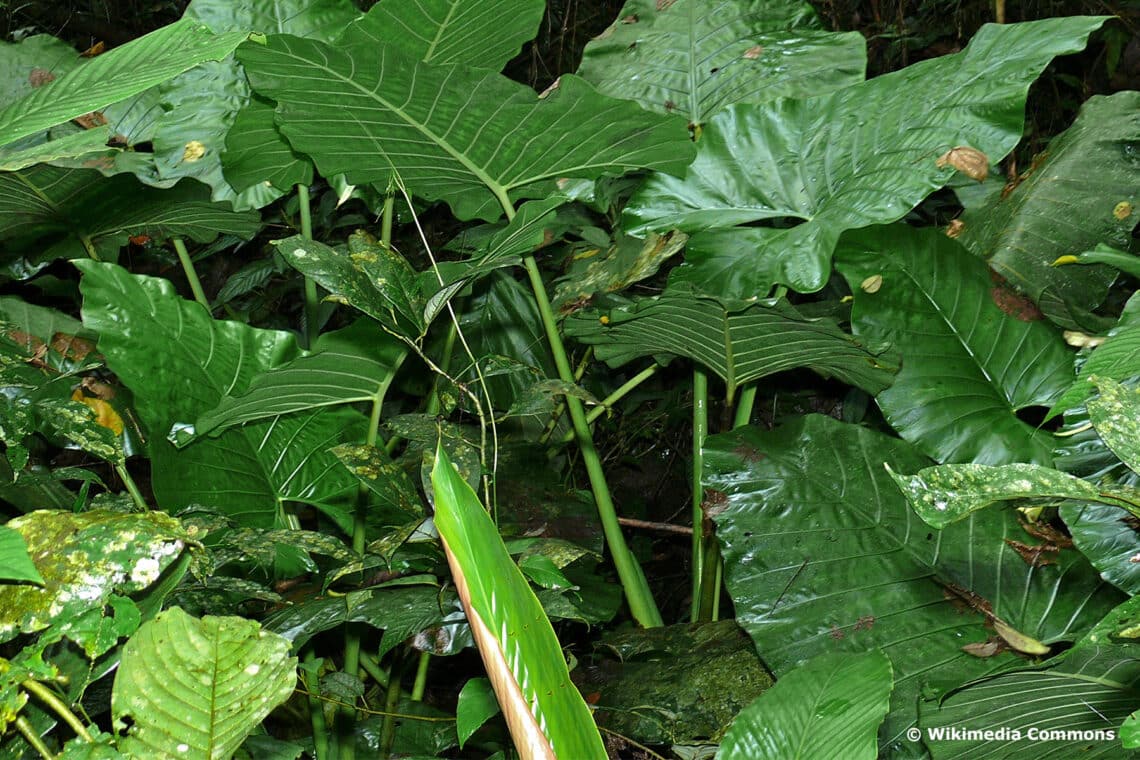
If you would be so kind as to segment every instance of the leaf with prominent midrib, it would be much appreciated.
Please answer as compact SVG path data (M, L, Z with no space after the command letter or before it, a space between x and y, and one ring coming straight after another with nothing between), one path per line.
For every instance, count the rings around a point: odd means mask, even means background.
M317 339L312 352L255 377L246 393L239 396L226 396L217 407L198 418L195 432L200 435L272 416L355 402L380 403L408 351L406 346L381 330L372 319L363 318L344 329L322 335Z
M276 417L229 429L216 438L204 437L179 450L165 438L173 425L190 423L214 407L227 395L243 392L257 375L296 358L300 354L292 334L213 319L199 304L179 298L167 280L133 275L113 264L81 261L84 324L100 333L99 345L113 371L133 393L137 415L149 433L148 446L152 461L152 486L159 507L173 510L193 504L209 505L251 527L274 527L284 500L309 503L342 520L341 501L356 492L356 480L328 450L341 442L362 439L366 419L352 409L324 410Z
M725 580L740 624L750 633L764 659L779 679L804 660L826 652L863 652L879 646L891 659L896 677L890 712L879 739L904 746L902 732L916 720L916 702L925 687L953 686L1019 662L1007 652L980 659L961 650L964 645L983 642L992 635L982 610L964 611L957 602L973 597L1017 632L1050 645L1075 640L1120 600L1120 594L1105 583L1077 550L1062 547L1042 555L1054 564L1030 563L1013 545L1036 543L1011 511L982 511L939 532L919 521L882 466L909 473L929 464L910 444L868 429L812 414L771 431L748 427L707 438L702 482L724 558Z
M1048 407L1072 382L1072 359L1060 336L1048 323L1020 321L1015 294L992 280L986 265L938 230L895 225L846 234L837 251L837 266L853 290L852 329L867 340L890 342L902 353L902 367L893 385L876 397L889 423L908 441L939 462L973 462L996 464L1015 462L1052 464L1053 436L1018 418L1018 411L1031 407ZM870 280L878 283L877 288L863 287Z
M578 73L608 95L635 100L650 111L683 114L694 124L703 124L712 114L736 102L758 103L778 98L817 95L863 81L866 62L866 42L858 32L836 33L823 31L811 6L797 0L721 0L713 4L702 0L681 0L668 4L646 0L630 0L610 27L586 46Z
M367 58L316 41L276 34L264 45L249 43L237 52L256 91L277 101L277 123L294 148L311 156L325 177L344 173L350 183L385 182L397 172L412 192L430 199L446 200L459 218L498 219L511 192L540 181L564 177L596 177L645 167L679 174L694 154L682 119L650 115L632 103L602 96L580 78L563 76L559 88L541 100L532 90L492 72L424 64L389 46L370 49Z
M736 387L777 372L804 366L876 393L890 385L896 362L879 347L868 346L853 338L828 320L803 318L788 302L729 309L716 299L666 294L660 297L640 299L628 306L601 312L592 309L577 312L566 319L566 334L594 347L596 357L616 367L638 357L653 355L686 356L713 371L727 383L731 393Z
M359 46L374 50L384 45L396 46L411 56L433 65L452 65L499 70L519 52L521 46L535 37L546 8L543 0L419 0L413 3L388 0L374 5L365 16L353 23L337 44Z
M722 297L747 298L767 292L774 280L806 293L820 290L829 278L831 254L841 231L895 221L952 178L955 169L939 165L939 156L960 145L980 150L993 163L1005 156L1022 138L1025 96L1030 84L1053 57L1082 49L1090 33L1103 24L1106 18L1068 17L1017 24L983 26L963 52L930 60L827 94L802 100L783 99L761 105L737 104L713 116L703 130L696 159L683 180L655 174L627 205L624 217L630 232L678 228L688 233L727 228L760 220L803 220L795 227L744 229L737 245L722 244L675 270L672 281L685 282Z
M296 681L296 658L289 656L290 643L280 636L262 630L258 622L234 616L194 618L175 606L143 625L124 647L112 694L111 707L117 725L129 717L132 726L118 746L132 757L170 758L175 757L230 758L244 740L269 713L292 694Z

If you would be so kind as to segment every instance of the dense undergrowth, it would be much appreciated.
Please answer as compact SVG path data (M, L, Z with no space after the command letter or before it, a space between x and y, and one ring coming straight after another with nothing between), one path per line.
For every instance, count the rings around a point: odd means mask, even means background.
M81 54L84 13L53 37L33 6L7 10L0 99L0 493L9 521L0 530L0 751L11 757L724 757L1124 757L1140 744L1136 635L1140 501L1140 326L1135 298L1140 141L1140 94L1133 89L1136 7L1090 8L1123 16L1061 15L1052 3L997 4L1009 23L993 24L990 4L635 1L617 5L509 0L195 2L137 8L134 41Z

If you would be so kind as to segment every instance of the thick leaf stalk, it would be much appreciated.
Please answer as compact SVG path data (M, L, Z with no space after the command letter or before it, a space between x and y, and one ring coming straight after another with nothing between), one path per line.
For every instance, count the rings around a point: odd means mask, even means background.
M579 447L588 473L608 547L611 553L632 614L643 627L661 626L663 622L645 577L625 541L581 400L567 394L566 401ZM529 255L523 259L536 300L559 375L564 382L574 383L573 374L537 264L533 256Z

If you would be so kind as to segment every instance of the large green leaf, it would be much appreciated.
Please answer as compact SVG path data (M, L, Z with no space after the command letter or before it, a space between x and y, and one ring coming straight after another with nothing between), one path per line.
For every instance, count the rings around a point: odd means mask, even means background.
M733 103L758 103L781 97L807 97L862 82L866 63L865 41L858 32L839 33L823 32L811 6L798 0L722 0L712 3L690 0L663 3L652 0L629 0L611 26L586 46L578 73L608 95L635 100L646 109L661 113L680 113L699 126L714 113Z
M1135 388L1129 388L1112 380L1093 375L1090 379L1100 393L1086 404L1089 418L1100 437L1119 459L1134 472L1140 474L1140 395Z
M274 120L274 105L254 96L247 105L234 116L234 121L226 135L225 150L221 160L225 179L236 191L241 192L259 183L266 183L282 191L291 189L296 184L312 184L313 167L308 159L295 153L276 127Z
M26 542L19 532L9 526L0 526L0 581L7 583L28 583L44 585L44 580L29 556Z
M920 230L900 225L845 235L837 255L837 266L856 294L851 318L854 332L867 340L892 342L902 353L902 367L893 385L876 397L887 419L900 435L940 462L974 462L994 464L1018 462L1052 463L1052 436L1017 418L1018 410L1051 404L1070 385L1072 360L1060 336L1047 323L1020 321L1010 303L1015 297L992 280L984 263L968 254L960 245L933 229Z
M289 641L262 630L258 622L238 617L193 618L177 607L161 612L154 620L144 624L125 646L112 691L111 708L117 727L130 720L130 728L118 746L130 756L156 758L192 757L225 760L232 757L240 745L268 714L292 694L296 680L296 658L289 656Z
M504 545L495 524L465 480L457 473L441 445L436 451L431 478L435 499L435 520L478 647L513 736L524 757L606 758L607 754L585 701L571 682L561 646L537 598Z
M616 367L638 357L650 355L681 356L695 360L721 377L727 383L730 396L739 386L765 376L793 368L806 367L876 393L891 385L894 363L881 347L867 346L849 336L829 320L804 318L789 303L755 304L729 309L716 299L667 294L660 297L639 299L630 305L601 312L593 309L577 312L566 319L566 333L594 347L596 356Z
M214 200L231 200L239 209L264 206L292 187L283 180L311 178L311 166L292 157L262 108L245 109L251 104L250 89L243 70L231 56L222 60L201 65L146 94L156 96L161 107L156 107L145 137L153 143L153 153L140 160L138 153L117 157L116 168L132 172L150 184L168 184L182 177L193 177L212 186ZM224 0L194 0L187 9L184 18L205 24L217 33L245 30L266 33L287 33L329 41L360 13L349 0L263 0L235 3ZM226 160L226 172L223 177L223 155L227 147L239 151L236 160ZM230 163L236 164L240 187L230 185ZM233 128L239 117L243 116L240 131ZM238 134L231 140L226 137L233 131ZM139 134L132 141L143 139Z
M345 174L350 183L386 182L396 171L414 194L447 201L460 218L498 219L510 192L544 180L562 177L592 177L644 167L679 173L693 156L682 119L654 116L629 103L601 96L584 80L564 75L557 90L541 99L531 90L492 72L424 64L389 45L355 54L314 41L276 34L264 45L249 43L238 51L254 89L278 102L277 123L294 148L311 156L323 175Z
M1136 758L1137 753L1121 749L1119 727L1140 702L1140 647L1137 643L1137 624L1140 620L1140 599L1133 598L1118 606L1068 651L1051 661L1049 668L1026 668L974 682L936 702L924 703L921 715L922 731L935 759L997 757L1013 760L1067 760L1075 757L1112 759ZM955 735L955 728L980 732L971 736ZM1000 732L996 741L986 731Z
M204 61L222 59L232 52L247 36L248 31L234 31L217 35L204 25L185 19L143 36L102 55L33 91L0 111L0 144L4 144L98 109L141 92L173 77Z
M138 417L149 432L148 448L152 459L152 486L160 507L173 510L195 503L213 507L245 524L270 528L279 518L284 500L311 503L339 517L337 502L355 492L356 481L328 450L339 443L361 438L366 420L353 410L320 410L268 419L228 430L216 438L205 437L179 451L165 438L173 426L191 423L228 395L242 393L256 376L298 357L299 351L290 333L256 329L240 323L213 320L200 305L179 299L169 281L130 274L116 265L81 261L84 323L100 333L100 347L109 366L133 392Z
M940 57L831 93L803 100L785 99L762 105L739 104L712 116L704 130L696 159L682 180L656 174L631 200L624 215L633 232L677 228L687 232L727 228L763 219L803 220L795 227L738 229L736 238L702 246L697 236L690 245L704 253L689 258L673 277L721 296L746 298L767 292L775 281L805 292L817 291L827 282L831 253L841 231L900 219L921 200L951 179L955 171L938 160L953 147L966 146L983 152L992 163L1006 155L1022 137L1024 94L1052 57L1082 49L1089 34L1104 22L1104 18L1068 17L1018 24L984 26L962 53Z
M321 335L310 353L254 378L244 395L225 397L216 408L199 417L196 426L197 434L219 431L251 421L288 413L355 402L381 403L389 385L407 353L407 346L381 331L372 320L362 319L341 330Z
M0 240L4 241L8 258L18 252L26 252L36 261L48 261L54 256L85 256L81 241L85 238L106 256L115 257L125 235L145 234L155 238L181 236L205 243L224 233L250 239L260 228L260 217L253 212L236 213L228 203L211 203L208 187L189 179L167 190L146 187L129 175L106 177L96 170L72 169L41 165L17 172L0 173Z
M423 0L413 3L386 0L373 6L367 14L352 25L339 42L374 49L387 45L397 47L410 56L432 65L452 65L499 70L518 53L521 46L535 37L546 8L543 0Z
M1096 96L1086 101L1073 125L1050 143L1048 151L1016 188L996 201L966 212L961 219L965 223L958 239L973 251L987 258L994 269L1019 289L1027 293L1049 317L1072 329L1080 329L1080 315L1100 305L1115 274L1105 266L1055 267L1050 264L1061 255L1078 253L1102 242L1125 247L1137 222L1136 208L1140 205L1140 160L1135 147L1140 141L1140 92L1129 91L1106 97Z
M890 660L880 652L875 650L858 654L824 654L789 672L741 713L726 734L717 756L719 760L794 759L801 760L827 756L855 760L872 760L878 756L876 733L888 710L890 692L893 685Z
M708 438L704 453L705 504L713 515L724 558L725 578L740 624L751 634L762 657L779 678L806 659L832 651L861 652L879 646L892 660L895 676L892 711L879 737L886 745L901 741L903 731L915 722L916 699L926 685L937 689L996 671L1017 661L1008 654L975 658L960 648L987 640L987 616L992 615L1023 636L1048 644L1074 640L1120 599L1076 551L1062 548L1050 555L1055 564L1031 564L1013 547L1035 541L1009 512L982 511L940 532L923 525L891 482L882 462L901 472L919 469L928 461L905 442L822 416L808 416L770 432L748 427ZM968 600L975 614L964 614L953 600Z

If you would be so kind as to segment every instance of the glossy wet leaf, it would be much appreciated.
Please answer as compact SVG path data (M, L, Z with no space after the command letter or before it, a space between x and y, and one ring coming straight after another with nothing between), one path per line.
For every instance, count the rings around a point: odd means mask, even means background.
M1138 218L1135 212L1117 216L1113 211L1120 201L1138 202L1136 190L1140 161L1133 148L1140 139L1140 92L1122 92L1109 97L1095 96L1086 101L1072 126L1049 143L1048 150L1013 190L992 202L969 211L960 218L965 225L957 239L975 253L987 259L993 268L1040 306L1047 316L1068 328L1078 329L1085 314L1100 305L1115 275L1108 267L1052 267L1054 259L1105 243L1124 247Z
M868 345L844 333L831 320L803 318L788 302L749 305L730 309L716 299L667 294L661 297L639 299L628 306L606 310L586 310L573 314L565 321L567 335L594 347L596 357L616 367L642 356L672 357L681 356L695 360L725 380L731 394L736 387L780 371L804 367L877 393L891 384L895 357L884 351L882 344Z
M221 159L224 178L239 193L259 183L266 183L281 191L288 191L298 184L312 184L313 172L312 164L306 157L296 154L278 130L274 121L275 104L255 97L233 116L233 122L225 137L225 149Z
M0 580L9 583L29 583L41 585L45 583L29 555L27 545L21 534L13 528L6 526L0 526Z
M426 63L439 66L453 65L498 70L519 53L521 46L535 37L546 6L540 0L422 0L416 3L384 2L374 5L338 42L374 49L391 44L409 55Z
M0 145L4 144L98 109L138 93L175 76L204 61L219 60L231 53L246 37L249 31L235 31L216 35L204 25L184 19L126 43L46 84L0 110Z
M215 408L225 395L243 392L257 375L295 359L300 354L292 334L253 328L243 324L212 319L199 304L179 299L169 281L130 274L113 264L77 262L83 273L84 323L100 333L100 347L114 373L133 391L138 418L149 432L148 446L153 465L152 486L160 508L175 509L197 503L215 508L249 526L272 527L279 518L282 499L313 504L344 523L345 513L337 506L356 489L356 480L328 450L342 441L361 438L367 421L357 412L347 408L300 413L253 422L226 431L216 438L205 437L180 450L165 439L173 426L191 424L200 415Z
M893 681L890 660L876 649L862 654L837 653L820 655L783 675L777 683L741 712L724 738L717 756L722 760L751 760L757 758L806 758L827 756L871 760L878 756L877 730L887 713Z
M1085 500L1121 506L1136 502L1134 509L1140 511L1140 492L1123 486L1099 486L1066 473L1038 465L1018 463L997 466L967 463L944 465L924 469L913 475L905 475L890 471L893 478L919 516L932 527L941 528L975 511L1003 501L1052 498Z
M495 525L466 481L453 468L442 446L436 450L432 481L435 497L435 521L447 552L449 564L485 665L517 746L524 757L558 756L580 758L606 758L606 753L588 707L571 681L559 642L537 598L506 550Z
M90 658L103 653L114 643L100 638L98 626L91 627L101 616L112 595L128 596L148 588L180 556L190 538L177 520L161 512L132 514L95 510L77 514L44 510L30 513L9 521L6 526L22 535L29 555L43 579L44 586L0 585L0 639L7 641L20 633L35 633L50 629L39 637L41 647L66 637L83 646Z
M129 175L105 177L96 170L72 169L41 165L18 172L0 173L0 238L8 250L4 260L11 260L12 254L21 251L36 261L49 261L55 257L88 256L80 242L85 237L109 258L116 256L127 235L146 235L158 240L177 235L199 242L209 242L222 233L250 239L260 228L260 218L254 213L235 213L229 204L211 202L209 188L192 180L186 180L167 190L146 187Z
M270 712L290 696L296 683L296 658L289 656L289 641L263 630L256 621L235 617L193 618L178 608L170 608L142 626L125 646L112 693L111 708L117 727L127 720L131 723L119 746L126 752L137 757L171 757L190 756L220 760L231 757L244 740Z
M1099 391L1098 395L1087 403L1089 418L1100 437L1108 446L1133 472L1140 473L1140 398L1134 388L1127 387L1110 379L1093 375L1089 379Z
M608 95L635 100L649 111L683 114L693 124L702 124L715 112L735 103L759 103L777 98L815 95L862 82L866 62L865 41L859 34L825 32L809 4L792 0L728 0L710 4L694 0L663 3L650 0L627 1L613 24L587 45L578 72Z
M362 319L345 328L319 336L311 352L253 378L246 393L236 396L226 396L216 408L198 418L196 429L198 435L222 430L251 421L288 413L357 402L381 403L389 385L407 353L406 346L382 331L372 320Z
M1121 599L1075 549L1059 547L1032 564L1009 543L1037 544L1011 511L982 511L939 532L920 522L883 467L884 460L897 472L914 472L929 462L906 442L866 429L812 414L769 432L750 427L709 437L705 446L705 506L713 512L725 565L725 581L741 625L751 634L761 655L779 679L802 661L827 652L864 652L877 646L891 659L895 676L890 713L878 737L885 753L905 748L904 731L916 721L916 698L928 687L937 691L998 670L1017 661L1007 652L983 659L967 654L961 647L985 642L994 633L986 626L989 613L1023 635L1049 645L1074 640Z
M679 173L693 155L682 120L650 115L633 104L604 97L581 79L564 75L558 89L541 101L531 89L484 70L429 66L389 46L367 48L368 64L361 53L284 35L274 35L266 45L246 44L238 54L256 91L278 102L277 123L294 148L312 157L323 175L345 174L351 184L384 183L397 171L412 193L434 200L446 200L459 218L497 219L503 214L502 200L515 190L546 180L562 177L592 177L644 167Z
M902 353L902 366L893 385L875 397L885 416L901 436L938 461L995 464L1018 462L1052 463L1052 436L1018 418L1020 409L1049 406L1072 383L1071 356L1057 332L1045 322L1022 321L1009 301L1014 295L992 280L986 266L936 229L920 231L898 225L846 235L837 254L837 267L855 292L851 327L863 340L889 342ZM872 294L858 287L872 275L882 276L881 287Z
M1071 536L1072 542L1089 560L1105 579L1126 593L1133 595L1140 593L1140 563L1134 562L1133 558L1140 557L1140 534L1129 525L1130 515L1119 507L1083 502L1063 504L1059 512Z
M924 702L920 721L929 747L936 758L975 758L993 750L995 742L935 733L939 727L966 727L980 731L1002 729L1019 732L1020 738L1010 736L1000 743L1003 757L1025 760L1082 757L1111 759L1136 757L1136 753L1123 751L1116 730L1136 707L1135 696L1140 680L1136 626L1140 619L1140 610L1134 597L1113 610L1069 650L1042 667L1026 667L971 683L938 702ZM1045 731L1074 731L1075 735L1040 736Z
M1104 18L1071 17L1016 24L983 26L963 52L934 59L830 93L802 100L784 99L761 105L739 104L714 115L703 129L697 156L683 180L655 174L631 200L623 217L630 233L677 228L687 232L721 230L764 219L803 220L788 228L751 228L740 232L735 246L723 240L675 271L672 279L724 297L745 298L764 294L777 282L803 292L817 292L827 281L832 253L841 231L895 221L954 176L954 168L936 166L936 159L952 147L969 146L998 161L1021 140L1026 90L1053 57L1082 49L1090 33L1104 23Z

